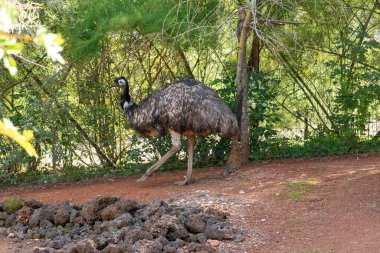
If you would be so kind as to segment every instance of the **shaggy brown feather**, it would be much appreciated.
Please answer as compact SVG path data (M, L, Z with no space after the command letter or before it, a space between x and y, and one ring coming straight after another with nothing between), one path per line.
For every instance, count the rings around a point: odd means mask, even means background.
M155 90L138 105L134 105L128 108L125 112L128 120L131 124L131 127L142 134L151 136L162 135L172 130L186 136L195 135L204 136L216 133L220 133L224 136L232 137L238 134L238 124L235 116L223 101L219 97L216 92L199 81L187 79L175 82L171 84Z

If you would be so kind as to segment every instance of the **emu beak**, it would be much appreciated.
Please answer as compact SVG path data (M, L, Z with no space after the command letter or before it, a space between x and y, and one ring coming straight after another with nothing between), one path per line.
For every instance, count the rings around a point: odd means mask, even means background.
M111 87L119 87L118 82L116 82L112 84Z

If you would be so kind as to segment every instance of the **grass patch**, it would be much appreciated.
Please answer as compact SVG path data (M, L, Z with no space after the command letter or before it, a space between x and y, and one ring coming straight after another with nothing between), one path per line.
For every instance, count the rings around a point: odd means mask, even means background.
M25 201L19 198L15 198L11 197L11 198L6 199L3 204L3 209L6 213L11 214L15 213L17 211L22 208L24 202Z
M287 185L287 192L285 193L277 193L276 195L276 199L280 201L287 199L298 201L304 199L309 193L312 189L315 184L319 183L315 180L310 179L312 180L293 182L288 182Z

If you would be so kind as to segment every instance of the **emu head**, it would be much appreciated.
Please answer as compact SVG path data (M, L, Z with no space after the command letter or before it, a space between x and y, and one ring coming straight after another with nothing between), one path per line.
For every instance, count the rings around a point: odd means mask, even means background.
M128 86L128 82L125 77L117 77L119 78L115 78L114 81L113 85L111 86L115 87L118 87L123 88L127 86Z

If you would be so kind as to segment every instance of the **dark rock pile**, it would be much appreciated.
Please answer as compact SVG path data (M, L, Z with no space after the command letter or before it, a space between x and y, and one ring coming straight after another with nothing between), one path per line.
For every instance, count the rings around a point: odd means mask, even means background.
M141 205L136 202L112 196L103 196L87 202L82 205L78 205L67 202L50 204L44 204L34 200L23 201L18 210L7 210L4 203L0 202L0 236L21 242L30 239L38 239L40 245L34 248L31 252L62 252L83 253L102 252L107 253L130 252L216 252L220 240L231 240L241 236L240 232L233 228L227 220L227 214L211 208L206 210L195 207L185 207L168 203L158 200L148 204Z

